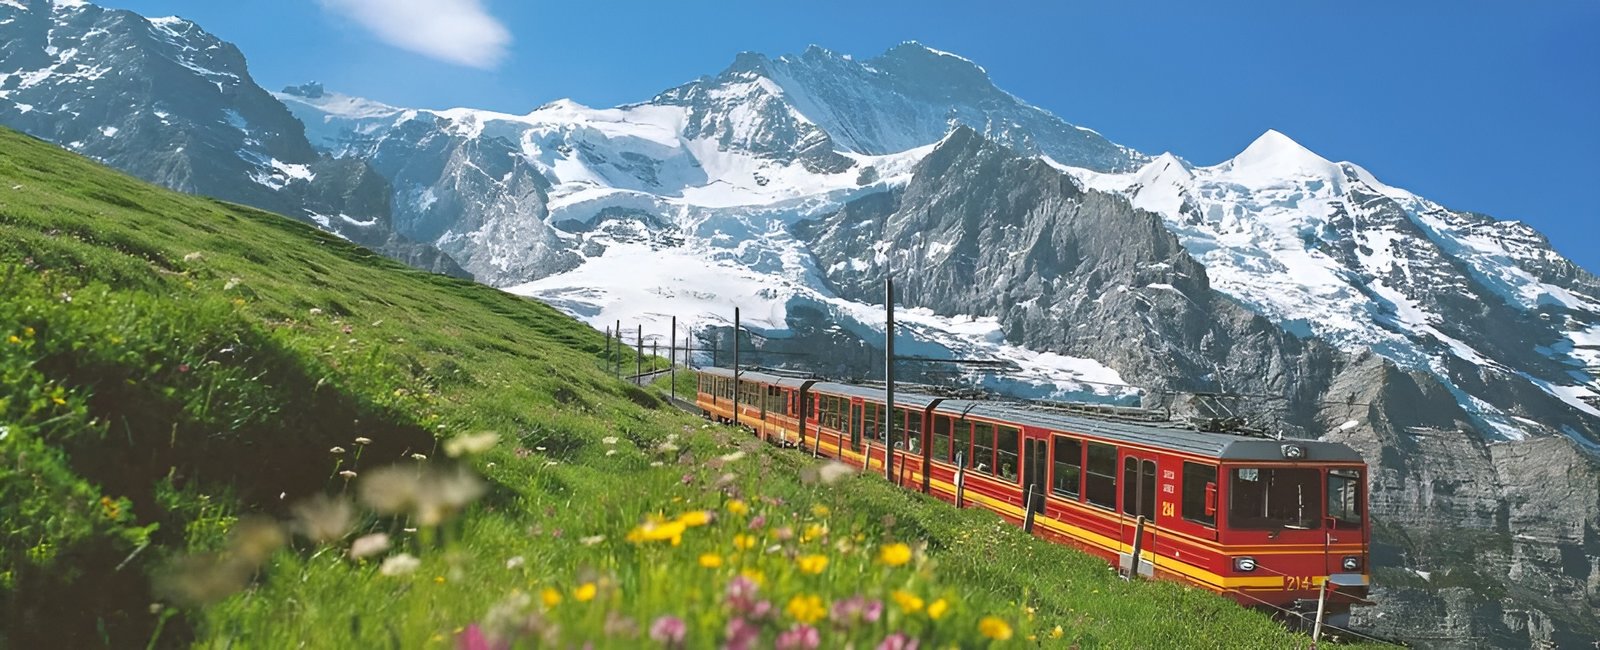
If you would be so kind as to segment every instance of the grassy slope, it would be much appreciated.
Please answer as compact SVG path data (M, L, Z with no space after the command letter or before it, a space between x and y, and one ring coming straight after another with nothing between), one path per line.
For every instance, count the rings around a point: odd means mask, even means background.
M1290 647L1307 641L1219 598L1171 584L1122 583L1098 560L1029 538L984 512L956 510L862 476L827 487L796 479L811 462L667 409L652 394L612 380L600 368L601 335L549 308L480 286L413 271L285 218L154 188L13 132L0 130L0 446L0 608L0 646L131 646L155 637L160 645L382 647L440 646L495 607L535 632L623 647L637 646L639 630L664 613L685 617L691 647L710 645L730 618L720 594L736 570L756 571L779 612L763 629L769 640L793 618L785 607L796 594L818 594L826 603L856 593L883 599L894 587L954 604L939 620L899 611L846 633L867 647L893 628L964 646L982 642L977 621L990 614L1048 645ZM404 520L363 516L356 532L388 531L423 563L411 576L387 577L342 555L349 538L321 548L301 538L270 557L247 589L207 606L153 608L149 578L180 553L222 548L239 515L258 512L284 519L301 497L349 490L338 469L362 472L421 453L439 459L435 439L476 431L499 432L501 444L465 462L488 479L490 492L455 523L410 534ZM654 512L672 516L704 507L721 514L712 525L686 530L682 544L626 542L629 531ZM902 540L928 548L907 566L887 567L875 555L881 544ZM798 571L795 554L830 558L820 576ZM756 549L738 551L733 537L754 529ZM800 533L826 524L826 539L801 542ZM734 496L752 505L748 515L728 510ZM586 584L597 585L594 602L578 602ZM547 589L564 596L557 606L540 602ZM715 555L723 566L703 569L702 555ZM744 458L719 459L742 444ZM374 440L355 454L357 436Z

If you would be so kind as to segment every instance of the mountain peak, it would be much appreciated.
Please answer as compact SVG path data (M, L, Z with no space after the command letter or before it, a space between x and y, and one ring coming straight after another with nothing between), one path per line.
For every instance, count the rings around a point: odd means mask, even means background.
M988 71L971 60L956 54L930 47L914 40L906 40L892 47L879 57L878 60L921 61L937 64L950 65L954 64L964 68L970 68L985 76Z
M1269 129L1229 162L1235 171L1251 170L1276 175L1291 171L1298 172L1310 172L1320 176L1332 178L1340 176L1337 165L1303 146L1286 135L1274 129Z

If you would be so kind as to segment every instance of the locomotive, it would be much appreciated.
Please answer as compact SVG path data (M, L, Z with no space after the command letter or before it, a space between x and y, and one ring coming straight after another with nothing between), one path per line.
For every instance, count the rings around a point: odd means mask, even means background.
M1179 581L1279 615L1305 614L1321 605L1328 624L1343 626L1353 605L1368 604L1370 523L1366 515L1366 466L1359 454L1345 444L1202 430L1138 415L1135 408L1105 416L1070 408L944 397L896 390L891 409L883 389L749 371L714 368L697 368L696 405L706 417L747 427L760 437L888 476L897 484L961 506L987 508L1012 523L1030 522L1036 535L1100 556L1126 572ZM886 434L891 420L896 434L892 443Z

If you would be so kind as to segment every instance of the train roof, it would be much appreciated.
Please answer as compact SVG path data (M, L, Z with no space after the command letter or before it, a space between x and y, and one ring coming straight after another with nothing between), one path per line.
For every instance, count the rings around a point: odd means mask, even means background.
M1084 434L1122 442L1166 449L1229 461L1286 461L1284 446L1293 444L1306 453L1300 460L1315 462L1365 462L1358 453L1345 444L1307 439L1273 439L1228 433L1198 431L1181 425L1091 417L1063 412L1045 407L1033 407L1005 402L941 398L921 393L896 391L896 406L922 409L937 402L936 413L958 417L973 416L1058 432ZM885 388L815 381L811 389L832 394L882 401ZM742 371L741 379L798 388L808 381L752 371ZM732 371L724 368L700 368L700 372L732 378Z
M1362 457L1350 447L1341 443L1302 439L1278 440L1237 434L1199 431L1176 424L1149 423L1089 417L1004 403L966 400L947 400L940 403L934 412L954 416L974 416L1067 433L1080 433L1129 443L1162 448L1225 460L1286 461L1283 445L1297 445L1306 452L1302 460L1317 462L1363 462Z

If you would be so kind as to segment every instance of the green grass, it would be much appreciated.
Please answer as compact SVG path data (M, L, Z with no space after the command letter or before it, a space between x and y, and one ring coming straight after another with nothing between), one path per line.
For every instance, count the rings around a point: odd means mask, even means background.
M659 645L647 638L652 623L665 616L682 618L689 648L717 645L733 619L747 620L766 645L809 613L808 595L826 609L850 597L888 601L883 617L844 626L818 621L824 647L871 647L896 630L919 637L927 648L990 644L979 623L991 615L1015 631L1008 645L1111 647L1295 647L1309 641L1213 595L1167 583L1124 583L1099 560L1027 536L988 513L956 509L860 475L827 485L805 455L773 449L665 406L665 379L645 389L617 381L603 370L603 336L541 304L473 284L410 270L305 225L251 209L162 191L11 131L0 130L0 518L0 647L446 647L475 630L563 647L590 640L599 648ZM319 494L349 505L355 493L376 489L380 466L402 467L397 477L465 468L486 488L460 515L433 521L422 508L349 507L349 516L307 517L298 505ZM724 592L740 573L756 574L770 615L736 614ZM637 539L641 525L704 511L717 516L671 540ZM360 561L347 557L353 539L382 532L395 548ZM499 444L451 458L444 441L492 431ZM384 576L378 566L404 552L420 561L409 574ZM905 564L884 562L883 550L902 542L916 550ZM308 522L335 528L315 542Z

